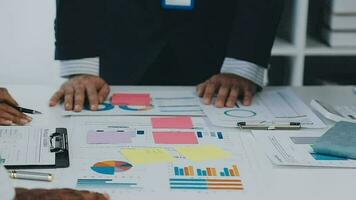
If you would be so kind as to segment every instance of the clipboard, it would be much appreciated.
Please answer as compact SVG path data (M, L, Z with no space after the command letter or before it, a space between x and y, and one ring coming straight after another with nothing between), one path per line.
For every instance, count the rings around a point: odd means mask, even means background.
M51 134L50 137L50 151L51 153L55 153L55 165L5 165L3 166L7 169L41 169L62 168L66 168L70 166L69 155L68 142L68 138L67 129L65 128L56 128L56 129L55 133Z

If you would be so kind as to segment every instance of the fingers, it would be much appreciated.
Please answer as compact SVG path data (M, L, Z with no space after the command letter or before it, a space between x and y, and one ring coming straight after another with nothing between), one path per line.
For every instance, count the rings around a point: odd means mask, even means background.
M27 124L32 121L32 118L26 115L10 106L6 104L0 104L0 120L1 118L0 124L5 125L13 125L11 124L23 125Z
M85 200L109 200L109 196L108 195L100 194L102 193L92 192L82 192L82 195Z
M244 90L243 104L246 106L250 106L252 102L253 94L253 92L251 88L249 87L245 87Z
M212 100L217 89L218 85L214 84L216 83L211 82L209 83L208 83L205 89L203 97L203 103L207 105L210 105L212 102Z
M206 83L201 83L203 84L199 84L196 89L197 94L199 97L203 97L206 86Z
M90 108L90 109L94 111L98 109L99 100L98 93L94 85L88 85L86 88L86 92L88 97Z
M234 107L238 99L239 93L239 87L237 86L233 86L230 91L230 93L226 103L226 107Z
M74 87L73 89L70 85L64 87L64 104L65 110L70 111L68 110L73 110L73 103Z
M104 85L100 90L98 95L99 101L99 103L103 103L109 94L110 93L110 89L109 85L105 84Z
M5 88L0 88L0 99L11 105L18 106L18 104L9 93L7 89Z
M228 86L221 86L219 89L219 90L216 102L215 101L215 106L218 108L223 108L225 105L225 103L228 97L230 91L230 87Z
M82 111L85 99L85 87L81 85L75 87L74 103L75 107L74 105L74 111L76 112L80 112Z
M58 90L51 98L49 104L50 107L52 107L56 105L60 102L64 95L64 90L62 89Z

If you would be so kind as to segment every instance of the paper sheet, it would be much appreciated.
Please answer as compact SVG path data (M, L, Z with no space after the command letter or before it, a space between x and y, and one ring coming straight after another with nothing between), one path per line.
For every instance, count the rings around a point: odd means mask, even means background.
M198 162L216 160L221 160L229 158L231 155L230 153L214 145L202 145L200 146L178 147L176 147L177 151L182 155L186 157L187 159L191 161Z
M54 133L54 130L42 128L24 127L2 127L0 130L0 153L2 161L5 165L55 165L55 154L50 152L50 134Z
M240 105L233 108L217 108L213 106L205 105L201 105L204 111L212 123L217 126L228 127L237 127L237 123L240 122L254 123L261 124L261 123L272 124L295 122L300 122L304 128L325 128L325 124L314 114L312 110L308 107L291 91L286 89L286 90L265 91L257 94L254 98L251 106L246 106Z
M352 160L338 157L328 156L317 154L314 152L311 146L324 132L316 133L312 133L305 132L303 133L295 131L278 131L274 132L266 131L253 131L256 140L273 164L280 165L304 166L325 167L356 168L356 160Z

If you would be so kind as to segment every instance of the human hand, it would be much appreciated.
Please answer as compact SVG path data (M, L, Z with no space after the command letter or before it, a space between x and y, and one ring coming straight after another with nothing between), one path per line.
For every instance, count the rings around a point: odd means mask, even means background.
M15 200L108 200L110 199L108 195L105 195L100 193L85 191L81 191L69 189L30 189L30 190L22 188L16 188L16 195Z
M86 96L87 96L90 105L90 109L94 111L98 109L98 105L104 101L110 92L110 88L108 84L102 79L98 76L90 75L78 75L71 78L62 85L61 88L51 97L49 105L52 107L56 105L64 99L65 110L69 111L73 110L76 112L80 112L82 111Z
M32 118L26 115L12 107L13 106L18 106L18 104L11 96L6 88L0 88L0 125L15 125L13 124L20 125L24 125L32 121Z
M211 78L197 86L197 92L198 96L203 98L203 103L209 105L210 105L216 92L217 94L217 98L215 104L215 106L219 108L225 107L233 107L241 96L243 105L247 106L251 105L253 97L256 92L257 88L256 84L249 80L234 74L227 74L221 73L223 74L218 74L211 77Z

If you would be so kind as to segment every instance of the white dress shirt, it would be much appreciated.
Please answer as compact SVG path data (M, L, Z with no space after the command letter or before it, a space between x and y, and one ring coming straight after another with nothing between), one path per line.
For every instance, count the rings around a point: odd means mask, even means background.
M238 75L247 79L253 82L262 88L264 85L264 75L267 71L265 69L253 63L245 61L232 58L225 58L223 65L221 69L221 73L229 73ZM99 57L89 58L71 60L61 61L60 64L60 75L63 77L68 77L72 75L80 74L99 75Z
M15 194L14 189L11 184L9 179L9 175L5 169L1 164L0 166L0 194L1 200L11 200L14 198Z

